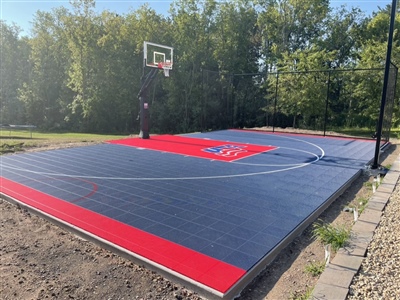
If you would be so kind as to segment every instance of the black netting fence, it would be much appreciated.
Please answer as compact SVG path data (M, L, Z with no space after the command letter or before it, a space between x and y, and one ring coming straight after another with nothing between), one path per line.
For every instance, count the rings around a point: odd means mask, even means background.
M390 140L390 133L392 125L392 119L393 113L396 88L398 69L393 63L391 63L389 73L387 90L386 97L384 113L382 128L382 138L381 142L386 143Z
M237 128L261 126L265 125L265 118L268 117L265 112L266 101L266 91L263 87L265 83L265 74L258 73L256 74L232 74L203 70L203 93L204 97L203 104L203 115L202 119L203 130L210 130L232 128Z
M204 97L202 107L202 130L210 130L230 128L238 128L265 127L273 131L289 127L300 129L312 130L324 135L336 134L347 135L354 135L370 138L375 133L378 119L382 93L384 69L353 69L351 70L332 70L297 72L286 72L243 74L231 74L206 70L202 70L203 92ZM397 77L397 68L392 64L388 95L385 112L384 131L384 141L388 141L392 119Z
M203 131L209 130L224 129L228 128L232 126L232 103L231 75L213 71L203 70L202 73L202 84L203 94L201 114L201 126Z

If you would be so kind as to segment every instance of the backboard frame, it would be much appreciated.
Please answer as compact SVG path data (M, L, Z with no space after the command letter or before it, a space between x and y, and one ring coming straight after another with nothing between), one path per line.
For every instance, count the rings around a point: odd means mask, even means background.
M160 68L160 63L161 63L163 70L166 66L170 70L172 70L173 64L173 52L174 48L169 46L164 45L145 41L144 44L144 66L154 68ZM153 49L154 51L150 50Z

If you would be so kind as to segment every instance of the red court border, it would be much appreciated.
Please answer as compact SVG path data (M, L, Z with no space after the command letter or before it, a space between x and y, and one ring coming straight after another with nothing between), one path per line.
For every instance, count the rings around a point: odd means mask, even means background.
M0 176L0 192L12 198L37 209L58 219L68 223L139 255L209 287L224 294L239 280L246 274L246 270L244 270L167 240L81 207L10 180Z

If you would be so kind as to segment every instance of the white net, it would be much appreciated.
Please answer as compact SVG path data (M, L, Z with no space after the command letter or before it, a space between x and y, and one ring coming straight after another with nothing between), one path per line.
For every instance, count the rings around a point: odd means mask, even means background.
M163 68L165 77L169 77L169 70L171 69L167 68Z
M172 64L168 59L167 61L158 63L158 68L163 69L164 71L164 73L165 77L169 77L169 72L172 68Z

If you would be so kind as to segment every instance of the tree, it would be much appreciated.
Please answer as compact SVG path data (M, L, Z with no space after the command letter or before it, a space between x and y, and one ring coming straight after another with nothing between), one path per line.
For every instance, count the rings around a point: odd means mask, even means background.
M329 52L331 51L335 51L336 55L334 59L330 62L330 68L351 68L355 66L361 46L361 41L366 28L367 20L361 10L354 8L349 11L347 11L343 6L335 11L330 13L325 20L323 26L325 34L320 37L316 42L316 44L320 49L324 49Z
M126 16L126 25L122 33L129 48L128 52L130 56L125 62L125 65L128 61L127 69L129 67L128 76L132 94L129 99L130 111L131 120L135 120L139 113L139 102L137 96L141 87L141 79L144 73L149 73L148 69L143 69L143 46L145 41L172 46L173 44L172 39L173 31L170 21L161 15L157 13L146 4L137 10L131 13ZM171 118L169 112L167 103L169 99L166 83L173 81L172 77L165 81L163 76L159 75L151 86L149 96L152 132L166 132L171 131L173 126L179 126L177 122L170 124ZM137 119L134 124L136 129L140 125Z
M383 69L385 66L390 17L390 5L374 14L367 24L362 43L362 49L359 54L358 68L378 68ZM373 122L378 119L383 83L383 71L370 72L370 73L362 79L358 78L355 79L354 93L358 100L357 102L358 110L361 114L370 120L374 120L369 122L370 126L374 127L376 122ZM392 62L396 65L400 65L400 44L399 40L400 24L400 16L398 13L396 16L395 28L392 49ZM396 104L395 109L394 120L398 122L399 116L398 106ZM399 96L400 88L397 84L397 100Z
M28 61L29 55L29 46L26 38L19 38L20 28L15 25L10 26L0 20L0 32L1 36L0 53L1 64L0 65L0 104L1 122L2 124L17 123L25 123L25 109L18 97L18 91L28 79L30 66Z
M386 8L375 13L372 18L365 18L358 9L330 11L328 0L237 0L226 2L207 0L200 2L193 0L177 0L172 3L170 17L166 18L146 5L125 15L118 15L109 11L96 13L94 0L72 0L72 11L62 7L49 12L36 12L32 38L20 38L18 27L2 24L1 65L1 109L4 121L26 121L45 128L67 128L71 130L105 132L119 132L138 131L138 94L143 73L143 41L174 46L174 69L169 79L159 75L150 90L149 100L153 132L187 132L201 130L264 125L266 114L273 114L276 95L282 120L291 120L289 125L315 128L320 127L323 121L325 99L329 98L328 116L333 124L345 124L344 120L354 124L371 124L377 113L376 105L381 93L380 73L368 72L341 73L333 71L345 68L382 68L384 64L390 10ZM397 29L392 60L396 63L400 60ZM278 76L270 76L278 70ZM274 93L278 83L278 94Z
M73 14L69 13L64 19L68 50L69 48L71 62L69 70L69 78L68 87L75 93L74 98L70 106L72 113L76 114L75 123L79 123L78 127L91 130L90 125L92 116L91 113L92 102L94 99L94 87L95 79L94 74L97 66L93 59L95 53L97 38L99 34L99 29L98 24L95 24L95 14L94 10L95 4L95 0L72 0L71 4L74 10Z
M220 71L232 74L250 74L259 72L260 37L257 22L258 16L254 6L250 2L244 1L235 1L224 3L219 5L219 9L216 15L215 38L215 44L214 57L217 63ZM228 96L226 100L232 102L225 104L222 100L217 108L221 111L226 111L227 106L232 109L232 112L227 111L228 115L222 114L227 116L223 119L229 119L229 113L233 114L233 127L255 126L258 113L262 113L260 109L264 100L260 93L259 79L249 75L239 76L221 77L221 83L230 85L228 93L232 95L231 100Z
M214 29L215 24L214 20L216 8L216 1L210 0L200 3L194 0L186 1L181 0L173 3L171 8L172 44L175 48L175 60L180 66L174 71L173 78L173 82L168 83L168 101L165 105L166 109L169 113L169 119L165 128L170 128L173 123L176 131L185 132L195 130L201 127L201 121L204 114L205 105L202 84L202 68L213 68L216 66L212 54L214 49L213 45Z
M281 59L283 53L293 53L299 50L303 50L313 45L318 38L323 35L323 23L329 11L329 0L266 0L259 1L261 9L258 22L263 40L263 47L262 52L265 62L265 66L268 71L275 70L277 61Z
M33 35L28 41L31 49L30 53L29 62L31 69L28 79L19 90L19 98L25 105L27 121L36 125L48 129L65 127L65 118L72 94L66 85L67 81L68 69L70 65L70 54L68 50L65 46L66 40L64 33L64 25L62 20L66 13L66 9L55 9L52 13L37 11L35 18L32 31Z
M307 128L311 126L321 129L324 121L324 112L328 85L329 69L329 62L333 60L336 55L335 51L329 52L323 50L319 51L316 47L304 50L297 50L294 54L284 53L280 68L278 92L279 97L278 106L281 112L293 118L292 128L300 125ZM304 124L298 124L299 116ZM271 78L274 82L276 80Z

